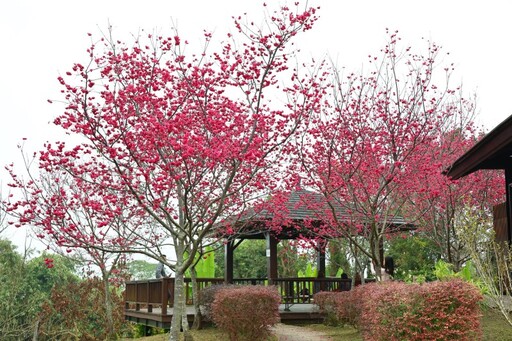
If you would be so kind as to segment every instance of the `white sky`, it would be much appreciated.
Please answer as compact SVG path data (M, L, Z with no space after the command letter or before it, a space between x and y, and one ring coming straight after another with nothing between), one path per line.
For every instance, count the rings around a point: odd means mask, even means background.
M226 32L232 31L230 16L246 12L254 14L255 18L261 18L263 1L255 0L143 0L12 0L0 2L0 116L0 181L4 187L8 179L2 167L10 162L21 163L17 146L23 138L28 138L26 150L38 151L46 140L54 141L59 132L49 124L57 114L58 106L47 104L47 98L58 99L60 89L56 78L67 71L73 63L86 60L85 48L90 44L88 31L99 37L100 30L105 31L109 21L119 37L142 30L160 30L163 35L171 34L170 26L175 22L181 36L193 45L199 46L202 28L215 31L214 39L223 39ZM457 67L454 81L463 82L465 91L478 93L479 120L489 131L512 113L512 107L508 101L512 91L512 18L512 2L505 0L467 1L457 0L430 0L426 1L404 0L309 0L310 5L320 5L320 19L313 30L296 43L303 52L319 58L328 53L341 66L357 70L366 62L367 55L377 53L386 41L385 28L397 29L407 45L422 46L421 38L426 37L440 44ZM24 231L8 231L6 235L22 246ZM266 0L270 7L285 2Z

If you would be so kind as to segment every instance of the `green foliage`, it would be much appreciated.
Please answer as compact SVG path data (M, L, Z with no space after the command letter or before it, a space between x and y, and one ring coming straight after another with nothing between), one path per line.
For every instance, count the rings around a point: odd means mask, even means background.
M349 242L345 239L339 240L330 240L328 246L328 256L327 275L330 276L340 277L342 273L350 273L351 267L350 263L348 260L347 255L351 253L350 249L348 245Z
M442 260L438 260L435 265L434 273L436 277L440 280L445 280L449 279L454 278L456 277L456 273L453 270L453 265Z
M344 272L345 271L341 268L339 268L336 273L335 276L336 278L340 278Z
M74 262L62 256L45 254L27 261L27 255L23 256L16 252L15 248L10 241L0 240L0 285L0 300L2 304L0 311L0 332L3 340L16 340L29 338L37 327L38 315L43 304L48 301L51 291L55 284L60 283L77 282L78 278L74 273ZM51 267L47 267L45 259L52 258Z
M245 240L238 246L234 252L234 265L233 274L235 278L266 278L267 276L266 241L262 240ZM223 247L216 248L215 257L215 277L224 277L224 258Z
M131 324L127 326L130 332L128 334L130 337L130 339L135 339L142 338L147 336L151 336L160 335L166 334L166 330L162 328L157 327L147 326L143 324ZM159 338L159 340L166 340L168 339L167 335L166 337ZM124 340L128 340L126 339L121 339Z
M234 252L234 278L267 278L266 240L246 240L238 246ZM312 261L310 253L304 252L299 252L296 246L285 239L278 244L278 272L281 277L295 277L300 269L304 273L308 265ZM224 276L224 256L223 249L220 245L215 248L215 277L219 278Z
M435 265L434 273L439 280L449 280L459 278L463 280L476 286L480 290L482 294L486 294L488 292L488 288L484 284L476 275L475 270L471 261L467 261L458 273L453 270L453 265L442 260L439 260Z
M410 282L420 282L431 281L436 279L434 272L434 266L436 262L440 257L440 253L438 247L429 239L424 237L420 234L406 235L395 238L389 242L389 247L385 254L394 258L395 270L394 279Z
M304 272L301 270L298 271L297 275L299 278L306 277L317 277L318 272L316 267L314 267L310 264L312 263L308 263L306 267Z
M215 254L212 247L208 246L205 250L205 254L199 260L195 265L196 275L199 278L215 278ZM188 270L186 276L191 277ZM200 255L196 255L196 261L199 256Z
M39 340L72 339L88 340L104 339L101 326L107 321L106 315L101 313L104 306L103 301L99 298L104 297L102 284L96 283L95 287L87 286L88 281L82 282L74 272L75 263L72 259L57 255L45 253L30 260L16 252L15 248L10 241L0 240L0 301L2 305L0 312L0 334L2 340L21 340L30 339L37 334ZM112 296L117 298L117 315L119 320L124 321L121 298L113 292ZM91 331L87 334L82 331L88 328ZM65 325L68 320L73 325ZM85 335L92 335L88 339Z
M61 256L56 254L50 254L43 252L41 256L31 259L27 264L27 271L30 275L30 283L37 290L45 293L50 294L52 289L55 284L74 283L78 282L79 279L75 272L75 268L77 263L70 258ZM48 267L45 261L47 259L51 259L52 266Z
M0 300L1 304L0 315L0 333L2 340L10 341L14 341L26 339L30 339L33 333L41 303L47 298L46 293L38 291L38 288L31 285L31 276L27 269L25 257L16 252L16 248L10 241L6 240L0 239Z
M299 250L297 246L292 241L286 240L281 240L278 245L278 272L281 277L295 277L299 269L304 269L311 260L311 253L303 250Z

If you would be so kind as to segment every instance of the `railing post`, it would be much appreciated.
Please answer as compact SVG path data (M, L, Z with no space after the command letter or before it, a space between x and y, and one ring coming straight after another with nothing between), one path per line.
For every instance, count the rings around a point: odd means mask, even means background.
M139 283L136 283L135 288L135 300L136 302L135 306L135 310L138 311L140 310L139 295Z
M169 297L168 278L161 278L162 283L161 288L161 314L163 315L167 315L167 308Z
M149 281L147 281L146 288L146 301L148 312L152 312L153 304L152 306L151 301L150 299L151 295L150 290L151 290L151 286Z

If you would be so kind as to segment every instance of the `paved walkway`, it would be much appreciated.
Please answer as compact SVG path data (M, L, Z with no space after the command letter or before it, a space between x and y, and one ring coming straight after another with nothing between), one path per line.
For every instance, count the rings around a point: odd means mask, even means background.
M332 340L330 337L325 335L320 332L313 331L301 326L288 325L280 323L279 322L274 329L279 341L325 341Z

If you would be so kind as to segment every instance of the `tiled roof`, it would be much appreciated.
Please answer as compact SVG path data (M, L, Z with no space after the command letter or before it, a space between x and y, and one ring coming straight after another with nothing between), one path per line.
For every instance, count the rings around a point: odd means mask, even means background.
M241 235L251 235L255 238L259 238L262 236L255 236L258 232L262 233L269 230L266 223L275 219L281 218L297 225L295 228L285 228L280 238L287 237L292 238L299 233L307 233L307 231L297 229L297 227L303 226L306 221L313 225L323 223L323 218L327 215L331 216L333 210L339 223L348 223L355 221L354 215L347 213L348 206L342 206L339 202L333 201L328 202L321 193L300 189L290 193L281 204L274 205L273 201L282 201L275 198L270 198L267 202L272 206L264 205L260 209L250 208L242 213L236 224L241 227L237 233ZM408 230L414 227L399 216L394 216L389 218L389 225L399 230ZM362 215L360 220L364 220ZM358 221L359 224L364 222Z

